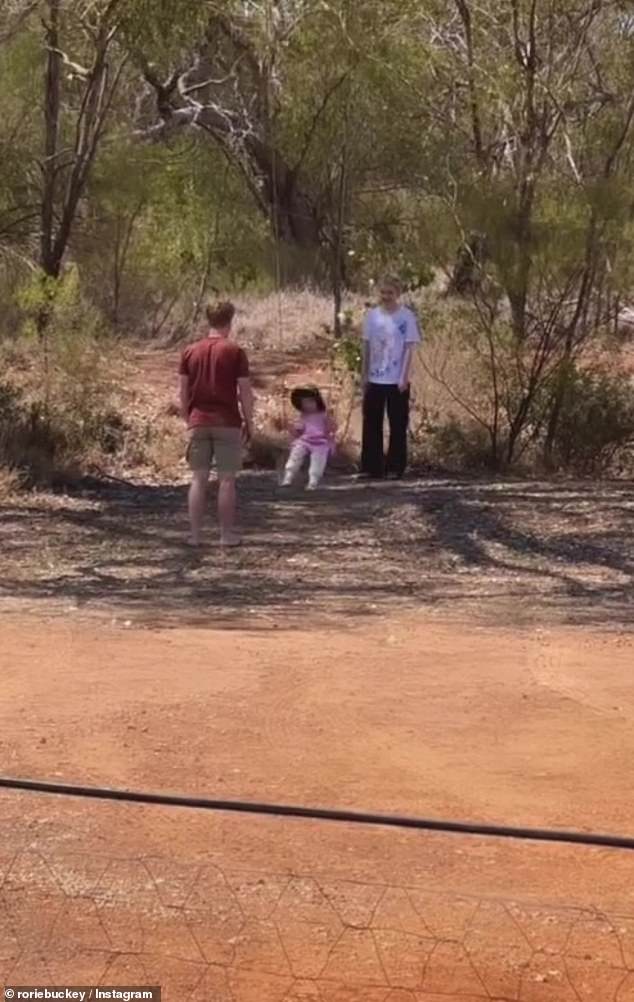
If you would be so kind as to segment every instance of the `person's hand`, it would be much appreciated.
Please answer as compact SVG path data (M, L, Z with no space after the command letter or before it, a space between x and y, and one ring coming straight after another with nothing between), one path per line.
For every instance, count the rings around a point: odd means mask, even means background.
M401 380L398 387L400 392L403 394L407 392L409 389L409 381L405 381L405 382Z

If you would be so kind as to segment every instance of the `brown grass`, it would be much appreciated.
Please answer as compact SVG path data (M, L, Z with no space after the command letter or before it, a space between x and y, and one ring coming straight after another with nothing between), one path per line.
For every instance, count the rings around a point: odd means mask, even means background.
M323 334L327 326L332 320L332 311L328 298L308 288L295 292L284 291L279 294L273 293L263 296L248 295L239 298L237 323L240 332L250 338L255 337L259 338L259 347L263 350L278 350L284 348L298 349L305 341L310 342L316 334Z
M22 478L18 471L10 467L0 465L0 502L6 502L15 498L22 488L23 484Z

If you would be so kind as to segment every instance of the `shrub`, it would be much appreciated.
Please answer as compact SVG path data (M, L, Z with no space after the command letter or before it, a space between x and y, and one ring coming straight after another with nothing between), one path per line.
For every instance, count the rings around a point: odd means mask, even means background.
M559 468L572 470L583 475L604 475L614 470L628 447L634 445L634 387L626 375L604 369L582 370L574 368L568 378L554 444L554 459Z
M76 272L72 269L57 283L39 277L21 290L20 303L26 317L21 339L4 346L5 369L13 372L13 381L0 385L0 460L7 465L24 470L31 480L43 481L75 467L89 466L100 457L114 455L123 446L127 428L117 409L113 370L115 345L99 312L82 297Z
M54 466L55 456L65 448L64 436L60 429L43 420L42 410L33 402L29 404L20 391L10 384L0 383L0 466L3 470L3 476L25 474L28 479L38 481L50 479Z
M359 331L355 329L351 320L344 322L341 337L333 342L332 353L332 361L335 372L341 372L356 378L360 376L362 365L362 344Z
M11 499L22 487L22 481L20 475L14 470L10 468L0 466L0 502Z
M422 421L416 435L418 446L429 459L454 468L487 468L497 470L510 466L526 471L535 468L576 472L582 475L602 475L622 467L634 434L634 387L626 375L623 357L607 338L594 342L594 354L579 352L578 357L566 358L565 353L554 354L532 386L531 375L536 345L518 346L510 332L504 308L488 322L471 302L451 301L427 293L421 310L428 332L413 374L414 399L430 420ZM610 369L605 362L605 351L610 349Z
M453 415L441 418L437 413L432 415L424 408L419 408L413 412L418 419L413 425L412 433L414 463L423 463L453 472L475 472L491 469L491 452L489 435L484 428L476 422Z

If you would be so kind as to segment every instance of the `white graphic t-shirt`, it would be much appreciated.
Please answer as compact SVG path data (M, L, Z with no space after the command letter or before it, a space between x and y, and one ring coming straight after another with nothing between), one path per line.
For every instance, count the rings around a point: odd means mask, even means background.
M421 339L418 323L414 312L406 307L400 307L395 313L389 313L380 307L376 307L367 314L364 325L363 336L368 345L369 353L369 361L368 378L370 382L385 385L398 384L401 377L406 346L419 343Z

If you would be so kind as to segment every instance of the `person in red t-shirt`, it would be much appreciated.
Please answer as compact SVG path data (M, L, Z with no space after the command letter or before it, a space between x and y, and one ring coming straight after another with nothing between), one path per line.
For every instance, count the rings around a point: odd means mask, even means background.
M239 546L240 538L236 531L236 478L241 469L243 444L248 444L253 432L253 395L249 375L249 365L245 351L229 339L236 308L229 301L207 306L207 316L210 330L208 336L187 347L182 354L179 372L180 382L180 412L190 431L187 455L192 477L189 493L190 545L200 546L202 526L207 505L207 490L211 466L215 457L219 484L218 509L222 546Z

